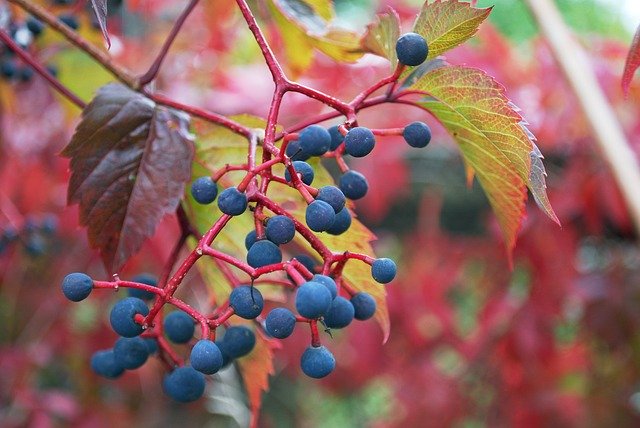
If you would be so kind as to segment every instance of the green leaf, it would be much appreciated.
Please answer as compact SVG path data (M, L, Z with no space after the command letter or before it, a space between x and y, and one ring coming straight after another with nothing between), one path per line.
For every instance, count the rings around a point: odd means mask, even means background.
M486 193L503 231L509 254L514 247L517 234L524 214L527 185L544 212L554 220L558 221L548 201L544 181L545 174L539 151L535 145L534 140L518 110L506 97L502 86L481 70L458 66L449 66L435 69L421 76L411 87L429 94L419 104L431 112L445 127L457 142L462 152L466 165L474 171Z
M395 45L400 35L400 19L396 11L392 8L388 7L387 11L376 15L375 21L367 26L366 31L361 40L362 50L388 59L392 70L395 69L398 62L395 47Z
M487 18L492 8L475 8L469 3L456 0L437 0L425 3L414 25L413 31L421 35L427 40L429 47L428 59L434 58L466 41L476 33L480 24Z

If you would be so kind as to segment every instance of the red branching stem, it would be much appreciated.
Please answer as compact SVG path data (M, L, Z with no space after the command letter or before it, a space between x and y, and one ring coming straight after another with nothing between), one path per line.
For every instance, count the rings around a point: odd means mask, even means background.
M305 279L293 264L286 264L285 266L285 270L295 283L298 287L307 281Z
M356 108L360 106L364 100L365 100L375 92L388 84L392 84L392 85L387 93L386 97L389 98L393 92L393 88L396 82L397 82L404 67L399 63L395 70L393 74L377 82L357 95L349 104L352 108Z
M225 167L224 167L219 170L214 174L211 177L214 182L218 182L223 176L229 172L234 171L247 171L248 169L248 165L234 165L226 164Z
M174 24L169 34L164 42L160 52L147 72L138 78L138 84L141 88L155 79L168 52L175 39L182 28L186 20L197 4L199 0L190 0L189 4L185 8Z
M309 280L313 277L314 273L308 270L306 266L304 265L298 260L294 258L289 262L308 280Z
M86 103L82 100L48 72L42 65L16 43L13 40L8 34L1 30L0 31L0 40L12 50L26 63L32 68L52 86L57 91L78 107L78 108L83 109L86 107Z
M317 324L319 322L316 320L311 320L310 322L311 336L311 344L313 347L317 347L321 346L321 344L319 332Z
M387 129L371 129L371 130L374 135L381 136L395 136L402 135L404 130L404 128L389 128Z
M319 101L346 116L350 120L355 118L355 109L347 103L344 102L334 97L317 90L295 82L290 82L288 81L285 87L287 91L300 93L308 97Z
M118 280L120 281L103 281L93 280L93 288L98 289L112 289L117 291L120 287L131 288L137 289L153 293L160 296L164 296L164 290L161 288L141 283L126 281Z
M295 316L296 322L299 322L310 323L312 320L309 319L298 315L299 316Z
M215 329L226 322L231 316L235 314L233 307L229 306L223 311L214 318L208 321L211 328Z
M189 232L183 231L180 236L173 248L166 262L165 262L163 270L159 278L158 283L159 287L164 287L168 280L170 276L172 270L184 245L189 234Z
M221 251L215 249L205 244L202 248L202 254L206 255L225 262L236 267L251 276L254 272L254 268L232 256Z
M173 305L186 313L190 316L200 324L201 328L202 339L208 339L210 334L210 330L207 318L205 317L198 311L183 301L174 297L170 297L166 302Z

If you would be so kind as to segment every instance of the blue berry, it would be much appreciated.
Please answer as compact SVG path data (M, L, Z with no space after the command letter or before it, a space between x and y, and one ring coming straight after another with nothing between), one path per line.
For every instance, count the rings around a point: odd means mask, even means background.
M413 147L417 148L421 148L426 147L429 143L431 139L431 131L428 125L422 122L413 122L405 127L403 131L403 137L408 144Z
M43 23L39 20L32 16L30 16L26 19L25 23L27 28L33 35L35 37L40 36L43 31L45 27Z
M193 182L191 186L191 193L196 202L200 204L209 204L213 202L216 198L218 193L218 187L211 177L207 176L202 176L204 177L200 177Z
M330 151L335 151L344 140L344 136L339 132L338 126L331 126L328 131L331 137Z
M332 300L331 293L325 285L321 283L313 281L309 281L302 284L297 291L295 299L295 303L296 309L301 316L310 319L315 319L324 315L330 307Z
M272 242L278 245L281 245L289 242L295 237L295 224L289 217L282 215L276 215L268 220L266 226L266 237Z
M192 349L190 356L190 362L192 367L199 372L206 374L214 374L223 366L223 356L217 345L212 341L204 339L197 342Z
M247 263L252 267L256 268L282 262L282 255L281 251L276 244L268 240L261 240L254 243L249 250L247 254Z
M320 200L325 202L332 206L336 214L342 210L345 206L346 201L345 196L342 191L338 188L334 186L325 186L318 189L318 193L316 196L316 200Z
M354 318L360 320L366 320L370 318L374 315L376 308L376 302L370 294L364 292L360 292L351 297L350 301L354 308Z
M320 200L316 200L308 205L305 215L305 220L310 229L317 232L325 231L331 227L335 220L335 210L327 203Z
M40 225L40 229L44 234L49 235L53 235L58 228L58 221L57 217L53 214L48 214L44 216Z
M335 359L333 355L326 347L322 346L317 347L309 346L304 352L301 357L301 366L302 370L307 376L318 379L329 375L335 368Z
M155 338L147 337L149 338L144 338L145 345L147 346L147 350L149 355L155 354L158 350L158 344L156 339Z
M428 45L424 38L419 34L410 32L403 35L396 41L396 51L399 62L408 66L416 66L422 64L427 58L429 50Z
M257 242L257 234L256 230L252 230L246 235L244 243L245 243L245 247L248 251L254 243Z
M288 338L292 333L294 329L296 321L296 317L289 309L283 308L274 308L267 316L265 322L265 329L270 336L280 339Z
M375 145L375 137L370 129L363 127L356 127L349 130L344 139L345 147L345 152L355 157L363 157L369 154L373 149Z
M233 357L232 357L225 351L224 346L222 343L222 340L217 340L215 343L219 350L220 350L222 357L222 364L221 368L225 368L226 367L233 362Z
M327 327L339 329L348 326L352 321L355 314L355 310L353 304L348 300L338 295L333 301L329 309L324 317L324 322Z
M165 332L168 338L174 343L181 344L189 342L193 336L195 330L194 319L186 313L180 310L176 310L167 315L163 323Z
M311 125L300 132L298 141L300 147L304 153L313 156L320 156L328 151L331 143L331 136L327 130L323 127L318 125Z
M244 326L232 326L227 329L220 345L220 349L230 357L234 359L247 355L255 347L256 339L255 335L252 330Z
M351 225L352 220L351 216L347 207L344 207L340 212L336 214L335 222L332 225L326 232L332 235L339 235L347 231Z
M121 337L116 342L113 349L114 357L119 364L126 369L132 370L140 367L147 361L149 354L149 349L144 339L139 337L127 338Z
M43 237L39 234L33 234L28 237L27 241L25 244L25 250L27 254L33 257L41 256L46 253L47 246L46 242Z
M319 274L315 274L312 279L312 281L320 283L324 285L330 291L332 299L335 299L337 295L337 286L335 282L331 277L324 275Z
M93 287L93 281L89 276L83 273L79 273L75 272L67 275L62 282L62 291L66 298L72 301L77 302L82 301L90 295Z
M341 176L339 183L339 188L347 198L354 200L360 199L365 196L368 190L368 183L364 175L354 170L350 170Z
M152 292L135 288L128 288L128 295L132 297L136 297L140 299L149 301L155 298L156 294ZM157 278L150 274L146 273L142 273L132 278L132 282L135 282L157 287Z
M14 61L10 59L6 59L0 63L0 74L3 78L8 79L10 79L14 77L17 73L18 69L16 65L15 61Z
M69 14L63 14L58 16L58 20L67 26L74 30L78 29L80 25L78 20L75 15Z
M396 265L394 261L388 258L379 258L374 261L371 266L372 277L378 282L384 284L391 282L396 276L397 269Z
M124 367L117 362L114 355L114 351L111 349L94 352L91 358L90 365L92 370L97 374L106 378L115 379L124 373Z
M300 254L293 257L304 266L312 273L316 270L317 263L311 256L304 254Z
M262 311L264 307L264 303L263 298L259 290L248 285L241 285L233 290L229 298L229 304L234 310L236 314L242 318L249 319L255 319Z
M236 187L231 187L224 190L220 195L218 199L218 207L223 213L234 216L242 214L247 209L248 202L246 194L238 191Z
M184 403L194 401L198 399L204 394L205 386L205 379L203 374L189 366L177 368L163 379L163 389L167 395L176 401Z
M127 297L117 302L112 309L110 313L110 322L114 331L121 336L126 337L134 337L140 335L143 330L142 326L134 321L134 318L136 314L148 315L149 309L142 299L132 297Z
M303 161L295 161L291 164L296 172L301 175L301 181L305 184L310 186L314 179L314 171L312 167L307 163ZM292 180L291 176L288 169L285 172L285 178L287 182L291 182Z
M295 140L296 141L290 141L287 146L285 152L286 155L293 160L305 161L309 159L310 155L303 152L303 150L301 149L299 141Z

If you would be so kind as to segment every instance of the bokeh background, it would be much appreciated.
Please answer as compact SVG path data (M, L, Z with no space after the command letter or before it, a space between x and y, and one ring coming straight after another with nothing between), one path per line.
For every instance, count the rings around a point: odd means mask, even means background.
M561 229L530 204L510 270L498 228L481 188L466 186L462 161L455 145L434 121L417 111L396 106L363 113L360 122L377 128L402 126L412 120L424 120L434 127L434 140L427 150L412 150L400 141L388 138L365 160L354 160L353 167L368 176L372 191L356 205L359 217L378 235L377 248L399 262L399 276L388 288L392 336L383 346L380 328L373 322L359 323L335 335L329 346L339 361L336 372L321 382L302 377L297 364L306 335L295 335L276 355L276 372L265 399L260 425L267 427L631 427L640 425L640 249L627 209L576 100L523 2L514 0L479 1L480 6L496 5L488 21L472 41L446 55L451 63L480 67L499 81L530 123L546 159L550 199L562 223ZM94 426L247 426L248 412L241 381L233 367L217 376L204 399L189 406L173 404L161 394L159 365L152 363L114 382L97 378L88 368L89 355L114 340L107 321L108 308L117 297L105 292L78 305L65 301L58 287L66 272L83 271L99 279L106 275L97 254L89 250L84 230L78 228L77 208L65 206L68 162L57 155L68 141L80 111L52 92L38 76L25 81L0 81L0 297L0 425L5 427ZM155 86L168 96L226 114L249 113L265 116L271 94L271 79L232 2L203 2L179 37ZM633 84L627 100L619 89L623 65L640 13L636 1L561 0L556 2L585 51L634 151L640 153L640 78ZM184 3L166 0L110 1L114 58L134 71L143 72ZM42 62L56 68L60 80L86 99L111 76L49 31L32 48ZM367 56L355 65L337 64L318 53L310 70L300 80L347 100L388 71L385 61ZM341 0L335 2L340 22L360 30L385 4L397 8L408 31L420 1ZM167 217L142 252L125 267L124 278L140 272L158 273L177 233L175 220ZM322 106L301 97L287 97L282 116L286 125L322 111ZM56 14L73 10L81 20L81 34L99 45L102 37L83 7L42 2ZM185 288L183 295L187 300L201 297ZM272 24L265 24L280 52ZM186 284L199 284L200 277L188 276ZM0 17L8 5L0 1Z

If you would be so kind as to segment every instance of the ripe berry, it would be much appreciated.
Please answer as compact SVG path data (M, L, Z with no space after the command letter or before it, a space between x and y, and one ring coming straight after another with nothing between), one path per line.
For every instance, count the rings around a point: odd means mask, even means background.
M247 263L252 267L256 268L282 262L282 253L278 246L269 240L261 240L255 242L248 251L247 256Z
M313 273L314 272L317 265L316 261L311 257L308 255L304 254L300 254L293 257L297 260L311 272Z
M144 339L139 337L127 338L121 337L116 342L114 346L113 351L116 362L126 369L132 370L140 367L147 361L149 354L149 349Z
M317 347L309 346L304 352L301 357L301 366L302 370L307 376L318 379L326 376L332 372L335 368L335 359L331 352L326 347L322 346Z
M411 146L417 148L421 148L426 147L429 143L431 139L431 131L428 125L422 122L413 122L405 127L403 131L403 136L406 142Z
M190 362L192 367L199 372L206 374L214 374L223 366L223 357L221 352L217 345L213 341L204 339L197 342L192 349L190 356Z
M19 68L18 73L18 78L19 78L21 82L28 82L34 77L35 73L35 71L29 66L24 66Z
M350 301L354 308L354 318L360 320L366 320L370 318L374 315L376 309L376 305L375 301L371 295L367 293L363 292L359 292L352 296Z
M76 16L71 14L62 14L58 16L58 20L69 27L74 30L76 30L79 28L80 24Z
M302 182L307 185L311 185L314 179L314 171L312 167L307 163L303 161L294 161L292 166L297 173L300 174ZM291 176L288 169L285 172L285 178L287 182L291 182L292 180Z
M30 16L26 19L25 23L27 28L33 35L35 37L39 36L43 31L45 27L43 23L39 20L32 16Z
M145 345L147 346L147 350L149 355L151 355L157 352L158 350L158 344L156 339L154 338L144 338Z
M299 141L295 140L289 142L286 148L285 153L291 160L295 160L304 161L310 158L310 155L306 153L301 149Z
M384 284L391 282L395 278L397 270L396 265L394 261L388 258L379 258L374 261L371 266L372 277L378 282Z
M268 219L266 226L266 237L272 242L278 245L284 244L289 242L295 237L295 226L293 220L286 216L282 215L278 215Z
M348 300L338 295L332 302L330 307L324 317L324 322L327 327L339 329L348 326L352 321L354 317L355 311L353 304Z
M246 235L245 240L245 247L248 251L254 243L257 242L257 234L256 230L252 230Z
M328 131L331 136L331 140L330 149L332 151L336 150L339 146L344 140L344 136L339 132L338 126L331 126Z
M225 353L226 353L232 358L239 358L248 354L254 348L256 341L255 334L248 327L242 326L234 326L227 329L220 345L220 349Z
M345 206L346 200L345 196L342 191L338 188L334 186L325 186L318 189L318 193L316 196L316 200L320 200L325 202L332 206L336 214L342 210Z
M323 284L330 291L332 299L335 299L337 295L337 286L335 282L331 277L324 275L319 274L315 274L312 279L313 282L317 282Z
M49 235L53 235L57 231L58 227L58 220L55 214L46 214L42 221L40 225L40 229L44 234Z
M320 156L327 152L331 144L331 136L327 130L323 127L318 125L311 125L300 132L298 142L299 140L299 146L303 153L313 156Z
M351 225L352 219L348 209L345 206L340 212L336 214L336 218L334 222L330 228L326 232L332 235L339 235L347 231Z
M15 61L14 61L10 59L6 59L0 63L0 74L3 78L8 79L10 79L14 77L17 73L17 67Z
M135 337L142 333L143 329L141 325L135 322L134 318L137 313L145 316L149 314L149 309L142 299L131 297L127 297L117 302L112 309L110 313L110 322L114 331L121 336L126 337Z
M260 291L253 287L246 285L242 285L233 290L229 298L229 304L234 310L236 314L242 318L249 319L255 319L262 311L264 307L264 302ZM269 241L261 241L265 243Z
M339 188L347 198L354 200L360 199L365 196L368 190L368 183L364 175L354 170L350 170L341 176L339 183Z
M330 307L332 299L331 293L324 284L314 281L310 281L302 284L297 291L295 299L295 303L296 309L301 316L310 319L315 319L324 315Z
M125 371L124 367L117 362L114 355L114 351L111 349L94 352L91 358L90 365L92 370L97 374L106 378L114 379L120 376Z
M335 220L335 210L327 203L320 200L316 200L308 205L305 215L305 220L310 229L316 232L320 232L325 231L331 227Z
M270 336L280 339L288 338L292 333L294 329L296 321L295 315L288 309L284 308L274 308L267 316L265 322L265 329Z
M81 301L88 297L92 290L93 286L93 281L89 276L83 273L76 273L78 272L69 274L63 279L62 286L62 291L66 298L72 301L77 302Z
M155 298L156 294L152 292L135 288L128 288L128 295L131 297L135 297L140 299L149 301ZM132 278L132 282L135 282L157 287L157 278L150 274L146 273L142 273Z
M363 157L369 154L373 149L375 145L375 137L370 129L363 127L356 127L349 130L344 139L345 147L345 152L355 157Z
M198 399L204 394L205 386L205 379L203 374L189 366L177 368L163 379L163 389L168 396L177 401L185 403L194 401Z
M180 310L176 310L167 315L163 323L165 332L168 338L173 342L179 344L187 343L193 336L195 329L193 318L186 313Z
M209 204L213 202L217 196L218 192L218 187L211 177L207 176L203 176L205 177L200 177L193 182L191 186L191 193L196 202L200 204Z
M408 66L416 66L422 64L427 58L429 50L428 45L424 38L419 34L410 32L403 35L396 41L396 51L399 62Z
M215 343L221 353L223 362L221 368L227 367L229 364L233 362L233 357L232 357L225 351L224 346L222 343L222 340L217 340Z
M236 187L230 187L221 192L220 196L218 199L218 207L223 213L234 216L242 214L247 209L248 202L246 194L238 191Z

